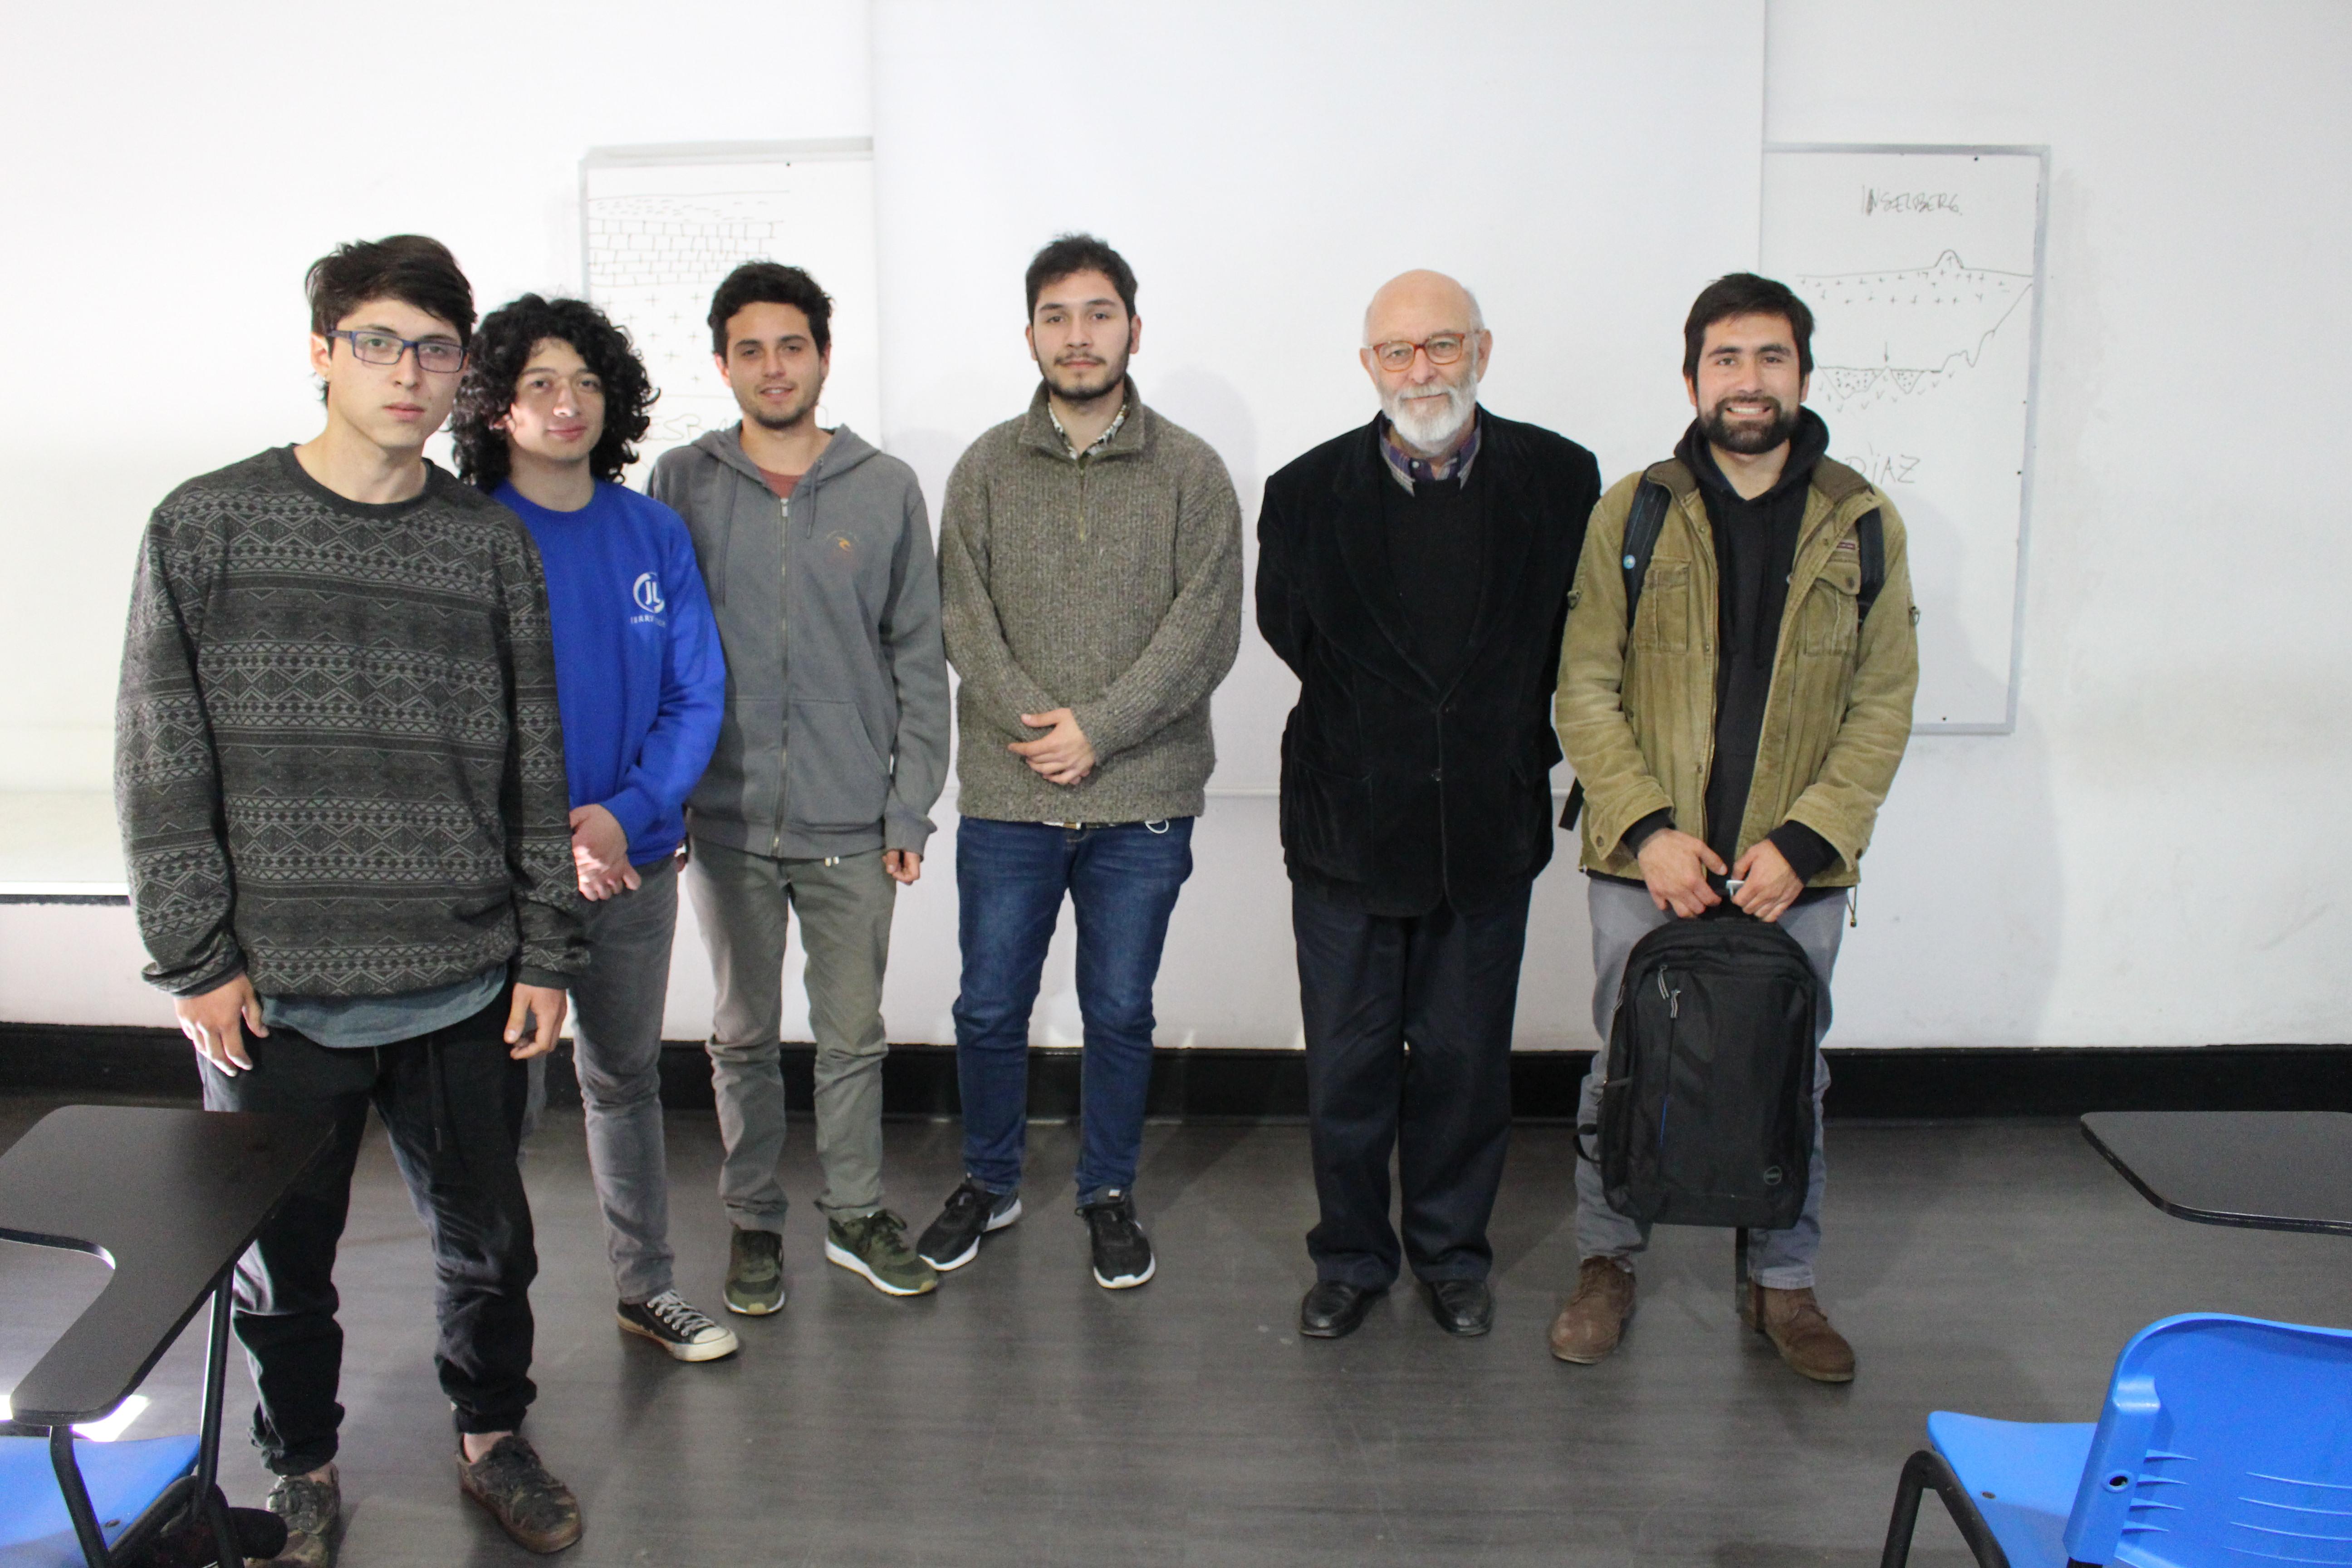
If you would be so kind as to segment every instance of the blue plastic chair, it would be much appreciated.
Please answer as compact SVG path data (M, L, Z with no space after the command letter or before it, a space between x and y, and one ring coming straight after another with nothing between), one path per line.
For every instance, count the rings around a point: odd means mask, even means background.
M53 1466L48 1442L43 1438L0 1436L0 1568L84 1568L87 1560ZM199 1457L200 1436L184 1436L106 1444L76 1441L76 1465L109 1549L120 1548L131 1525L158 1499L194 1471Z
M2098 1424L2018 1424L1937 1411L1927 1422L1930 1445L1906 1462L1882 1559L1882 1568L1903 1568L1924 1489L1936 1489L1983 1568L2064 1568L2074 1565L2182 1568L2277 1563L2352 1564L2352 1331L2216 1314L2189 1314L2161 1320L2137 1333L2119 1354Z

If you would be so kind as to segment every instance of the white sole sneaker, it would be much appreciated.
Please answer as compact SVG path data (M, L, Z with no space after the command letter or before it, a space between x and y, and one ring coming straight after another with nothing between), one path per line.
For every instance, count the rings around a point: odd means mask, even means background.
M1009 1227L1023 1216L1022 1200L1016 1196L1011 1205L1001 1215L992 1215L983 1226L982 1236ZM980 1238L976 1237L964 1251L952 1259L944 1262L926 1257L922 1259L941 1273L950 1272L970 1263L976 1257L980 1247Z
M906 1297L929 1293L929 1289L908 1288L888 1283L879 1277L856 1255L828 1238L824 1247L824 1256L830 1263L856 1274L878 1290L895 1297ZM936 1289L936 1280L929 1289Z
M658 1334L624 1316L616 1315L615 1321L623 1331L647 1339L661 1347L673 1358L682 1362L694 1363L719 1359L738 1353L740 1342L732 1331L721 1329L722 1337L696 1343L677 1342Z
M1097 1284L1106 1289L1124 1289L1138 1287L1150 1280L1156 1273L1156 1256L1139 1275L1107 1279L1097 1270L1093 1270L1093 1278Z

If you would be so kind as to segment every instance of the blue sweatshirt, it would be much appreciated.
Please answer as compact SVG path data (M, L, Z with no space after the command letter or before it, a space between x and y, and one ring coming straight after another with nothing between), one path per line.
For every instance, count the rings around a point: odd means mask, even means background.
M629 862L641 867L672 856L684 837L683 805L709 763L721 724L726 673L715 623L688 530L671 508L617 484L598 482L591 504L576 511L558 512L533 504L508 482L494 494L526 522L541 556L552 623L555 665L571 805L604 805L629 836Z

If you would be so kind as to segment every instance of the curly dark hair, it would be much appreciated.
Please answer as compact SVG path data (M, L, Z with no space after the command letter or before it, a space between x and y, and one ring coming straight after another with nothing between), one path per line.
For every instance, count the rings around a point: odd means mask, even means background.
M496 490L509 476L512 457L507 437L496 425L512 406L520 376L538 342L552 338L569 343L604 384L604 429L589 458L596 479L616 483L637 456L635 446L650 426L649 410L658 395L627 331L588 301L527 293L486 317L476 332L450 426L461 477L485 490Z

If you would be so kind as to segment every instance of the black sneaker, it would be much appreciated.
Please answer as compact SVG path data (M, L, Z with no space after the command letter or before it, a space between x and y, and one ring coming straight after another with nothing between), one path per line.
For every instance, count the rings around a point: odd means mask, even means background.
M710 1320L672 1289L639 1303L621 1302L616 1305L616 1319L622 1330L652 1340L674 1358L685 1362L712 1361L736 1353L740 1347L736 1334Z
M1093 1203L1081 1205L1078 1212L1088 1223L1095 1281L1105 1289L1122 1289L1148 1283L1156 1270L1156 1260L1149 1240L1137 1220L1131 1194L1122 1189L1108 1189Z
M947 1200L940 1215L924 1232L916 1249L919 1257L940 1273L961 1268L976 1256L982 1235L1007 1227L1022 1217L1022 1206L1017 1190L996 1194L969 1175Z
M582 1532L581 1510L572 1492L547 1471L531 1445L518 1434L504 1436L481 1459L467 1463L461 1449L458 1455L461 1491L482 1506L514 1541L533 1552L548 1554L575 1543Z

